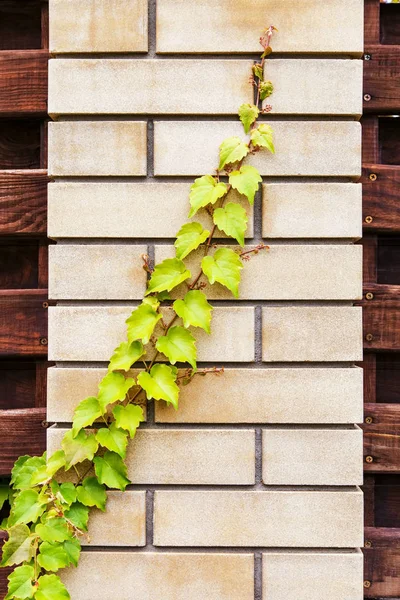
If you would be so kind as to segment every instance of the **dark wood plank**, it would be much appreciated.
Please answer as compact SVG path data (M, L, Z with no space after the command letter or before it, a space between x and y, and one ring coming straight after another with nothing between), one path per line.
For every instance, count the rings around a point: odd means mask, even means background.
M379 137L379 126L378 117L369 115L363 117L361 121L362 127L362 164L380 164L381 162L380 158Z
M41 4L40 0L31 0L22 2L21 0L1 0L0 5L0 50L27 49L41 49Z
M386 165L393 165L400 166L400 121L395 114L394 116L380 116L378 121L379 139L379 150L380 154L379 163Z
M400 529L388 528L374 528L370 527L365 529L365 547L363 551L364 555L365 569L364 578L366 583L364 589L365 597L372 598L383 597L394 598L400 596Z
M380 41L382 44L393 45L400 45L400 14L399 7L394 3L381 2L380 11Z
M47 226L47 188L48 178L45 170L31 171L20 171L0 172L0 235L15 235L19 234L28 235L46 234Z
M44 408L31 408L33 409L12 410L0 411L0 475L7 475L10 473L15 460L19 457L27 454L32 455L40 455L45 451L46 445L46 429L43 425L46 418L46 412Z
M364 471L379 473L389 472L394 473L400 473L400 404L384 404L374 403L372 404L365 404L365 415L363 427L364 433Z
M0 295L0 356L47 356L47 290L14 290L8 291L1 290Z
M376 390L377 386L376 379L376 354L372 353L366 353L362 362L356 364L362 368L363 368L364 382L364 402L370 402L368 403L376 402Z
M376 400L378 403L391 404L400 404L400 353L380 353L376 355Z
M378 0L365 0L364 5L364 42L366 46L369 44L378 44L380 41L380 8Z
M400 75L400 46L371 45L366 47L365 52L371 59L364 61L364 112L388 112L397 111L400 106L400 87L399 83Z
M45 117L47 112L48 62L49 54L43 49L34 51L26 51L0 52L0 117L41 116Z
M41 153L41 124L39 120L23 120L0 120L0 170L36 169L42 168L40 163Z
M372 164L370 165L363 165L363 229L367 232L393 232L400 231L400 167L377 165Z
M365 235L361 241L363 248L363 279L364 285L371 283L376 283L377 279L377 235Z
M36 240L24 240L26 239L8 240L2 239L0 242L0 289L31 289L38 288L38 269L39 245Z
M400 350L400 286L369 284L364 287L364 298L366 298L366 294L373 294L370 300L364 300L360 303L363 307L363 320L364 348L369 350L382 351L393 351Z

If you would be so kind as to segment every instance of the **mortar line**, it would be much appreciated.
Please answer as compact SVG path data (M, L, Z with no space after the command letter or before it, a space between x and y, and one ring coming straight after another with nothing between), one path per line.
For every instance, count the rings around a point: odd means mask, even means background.
M262 592L262 580L263 576L262 569L263 566L262 561L262 552L255 552L254 557L254 600L262 600L263 595Z

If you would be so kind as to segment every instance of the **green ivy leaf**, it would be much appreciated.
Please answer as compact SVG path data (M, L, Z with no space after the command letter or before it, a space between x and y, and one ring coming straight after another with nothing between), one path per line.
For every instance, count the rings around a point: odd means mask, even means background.
M254 76L259 79L262 80L264 75L263 74L263 68L262 64L258 63L254 65L253 66L252 68Z
M261 81L260 84L260 100L262 101L266 99L267 97L271 96L274 90L274 87L271 81Z
M79 502L86 506L91 507L95 506L99 509L104 512L106 509L107 496L105 486L99 483L96 477L88 477L83 480L82 486L77 487L77 495Z
M123 374L111 372L106 375L101 381L99 385L99 389L98 400L102 411L105 412L108 405L125 399L129 391L135 384L134 378L125 378Z
M138 383L145 391L148 399L164 400L168 403L171 403L177 411L178 406L179 388L176 383L177 373L176 369L167 365L157 364L152 367L150 373L141 372L138 377Z
M0 484L0 511L3 506L5 502L9 499L10 491L11 491L9 486L7 485Z
M37 559L39 565L47 571L57 572L57 571L70 565L70 559L62 544L44 542L39 545L39 553Z
M191 209L189 214L189 218L193 217L199 209L205 207L209 204L214 204L219 199L223 197L228 192L228 188L226 184L222 182L218 182L212 175L206 175L196 179L192 185L191 184L189 199L190 199Z
M259 188L259 184L262 180L259 171L254 167L250 165L244 165L238 170L232 172L229 177L229 181L233 188L237 190L241 194L245 195L248 199L249 203L253 206L255 194Z
M77 538L71 538L63 543L64 549L69 559L69 564L73 564L77 568L81 551L81 544Z
M127 342L123 342L116 348L108 366L108 370L111 371L121 370L128 371L137 360L142 357L145 353L143 345L140 341L135 341L131 343Z
M166 291L170 291L179 285L187 279L191 277L191 273L186 268L182 260L175 258L173 259L166 259L159 264L155 266L154 270L151 276L146 294Z
M4 600L10 600L14 598L22 600L33 598L35 588L32 583L35 577L34 568L29 565L24 565L16 568L8 577L9 584L8 585L8 593Z
M166 335L158 338L156 345L156 349L167 357L173 365L177 362L189 362L193 368L196 369L196 358L197 354L195 342L196 341L192 334L186 329L180 326L176 326L169 329Z
M0 566L3 567L10 566L24 562L28 562L33 558L34 554L32 546L35 536L31 534L29 527L23 523L10 527L8 531L8 539L4 544L2 550L2 560Z
M64 513L66 519L67 519L77 528L83 531L87 531L87 527L89 516L89 509L87 506L83 506L80 502L73 503L68 511Z
M14 500L13 505L8 521L8 527L22 523L26 524L37 521L39 517L43 514L46 504L35 490L24 490L17 495Z
M213 218L214 222L220 230L225 232L229 236L235 238L242 247L244 246L244 237L247 227L247 220L248 222L246 211L239 204L233 203L228 203L225 207L217 209L214 212Z
M70 538L71 534L66 520L61 517L52 517L54 518L47 519L44 524L38 524L35 530L37 534L38 534L42 541L51 542L62 542Z
M174 301L173 308L176 313L182 320L185 327L187 328L191 326L200 327L210 334L211 315L213 308L207 301L205 294L201 291L197 290L192 290L187 292L184 298Z
M264 124L260 124L257 128L252 130L251 135L251 141L255 147L263 147L267 148L270 152L274 154L275 150L273 142L273 131L271 126Z
M76 487L73 483L69 482L64 483L60 485L55 481L53 480L50 485L53 493L62 504L69 506L76 501L77 493Z
M85 460L92 460L98 449L98 443L93 433L89 433L83 429L76 437L74 437L71 429L65 433L62 442L62 447L65 453L66 459L66 470L69 470L72 466Z
M126 458L126 450L128 442L128 436L127 432L117 427L114 421L110 426L99 429L96 435L96 438L100 445L120 455L122 458Z
M238 137L235 136L225 139L220 146L220 157L219 170L222 170L227 164L231 164L240 161L248 155L249 149L248 145L244 142Z
M202 224L195 222L191 223L188 223L182 226L177 235L177 238L174 244L176 249L176 255L178 259L183 259L207 240L210 234L209 230L204 230Z
M36 457L24 456L19 458L16 462L12 470L12 474L11 483L14 489L22 490L31 488L34 485L31 483L32 477L36 472L46 466L46 458L44 454L42 457Z
M148 343L157 323L162 317L155 307L144 301L141 305L133 311L130 317L125 321L128 326L128 339L130 343L137 340L142 340L143 344L147 344ZM148 298L145 300L152 300L152 298ZM156 302L158 308L159 302Z
M51 575L45 575L40 577L38 581L38 587L35 596L35 600L70 600L70 595L58 576L53 574Z
M219 248L213 256L207 256L202 259L202 269L212 285L217 281L228 288L237 299L239 294L238 289L240 281L240 271L243 267L243 263L237 254L232 250L228 248Z
M124 491L127 485L131 483L127 476L127 468L120 455L114 452L107 451L103 457L95 457L94 461L96 474L100 482L110 488L115 488Z
M134 438L136 431L142 421L143 423L144 421L143 409L140 406L129 404L126 406L122 406L118 405L114 408L113 412L116 422L117 427L125 430L129 432L131 438Z
M248 104L242 104L239 108L239 116L242 123L244 127L245 133L248 134L250 130L252 124L255 122L259 115L259 110L256 105Z
M47 461L47 472L50 478L60 469L65 466L66 462L65 454L63 450L58 450L51 455Z
M76 437L83 427L91 425L102 415L102 411L97 397L88 397L79 404L76 408L74 412L73 423L72 431L73 437Z

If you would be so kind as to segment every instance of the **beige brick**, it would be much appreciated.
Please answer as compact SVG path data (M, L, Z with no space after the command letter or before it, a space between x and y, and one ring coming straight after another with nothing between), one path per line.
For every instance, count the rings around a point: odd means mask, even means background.
M215 430L199 429L195 430L181 429L139 429L133 440L129 442L126 459L128 470L128 477L133 484L178 485L251 485L255 483L255 437L254 430ZM48 451L53 452L60 447L66 429L49 428L48 433Z
M120 52L146 52L148 48L147 38L148 4L147 0L98 0L49 0L50 20L50 52L54 54L73 53Z
M278 183L263 185L263 212L262 229L263 237L270 238L341 238L358 239L362 237L362 184L344 183Z
M321 307L269 307L263 309L263 360L268 362L315 361L362 361L362 311L360 307L341 307L337 306Z
M263 554L263 596L269 600L321 600L321 592L324 600L363 600L363 556L361 552L317 552L267 552Z
M248 60L157 60L93 59L59 59L49 61L49 114L54 117L60 115L101 114L237 114L238 108L243 102L253 103L253 89L249 82L252 62ZM273 81L275 90L272 100L274 114L295 114L362 115L362 61L350 60L308 60L278 59L269 62L266 76ZM342 90L338 95L331 92L336 89ZM270 97L264 102L271 103Z
M136 600L150 600L162 598L164 600L203 600L207 597L211 600L253 600L254 594L253 567L254 559L252 554L182 553L160 553L104 552L98 553L84 552L81 556L79 568L63 570L61 576L72 597L77 600L108 600L115 597L125 600L132 598Z
M155 422L176 423L304 423L337 424L358 423L363 421L363 395L362 368L311 368L237 369L227 368L222 375L209 375L205 377L195 377L190 384L181 388L178 411L162 402L155 402ZM48 369L47 408L47 421L71 423L75 407L85 397L97 394L98 384L107 371L99 368L55 368ZM136 376L137 371L133 370L131 375Z
M64 361L108 361L113 351L126 337L126 327L125 322L134 307L119 306L75 307L59 306L49 308L49 360ZM247 362L254 359L254 309L250 307L218 307L214 309L213 330L209 336L204 331L196 332L196 338L198 342L198 361L222 361ZM166 319L169 320L170 309L165 309Z
M239 106L244 102L253 102L253 90L249 82L252 62L248 60L161 60L147 59L143 60L109 59L57 59L50 61L49 80L49 113L53 116L66 114L236 114ZM353 87L349 87L350 95Z
M269 0L267 8L264 0L157 0L157 52L194 53L212 53L259 52L260 46L258 40L261 30L273 23L280 31L275 33L272 42L273 49L277 52L326 53L341 53L361 55L363 51L363 0L331 0L322 4L319 0L308 0L302 3L300 11L297 0ZM310 34L310 24L312 24L312 34Z
M53 238L170 238L174 237L182 225L188 220L190 183L138 183L106 182L99 183L83 182L61 182L51 183L48 187L48 235ZM253 211L245 197L231 192L233 201L240 202L249 215L248 236L253 237ZM212 226L211 217L201 210L192 220L200 222L206 227ZM217 230L216 237L226 237ZM75 217L79 213L79 220Z
M129 448L127 456L128 476L133 483L141 484L232 485L250 485L255 483L255 439L253 430L153 430L148 429L138 431Z
M244 263L239 290L240 299L283 300L341 300L362 298L362 247L351 245L270 245L269 250L253 255L249 261ZM232 294L223 286L217 283L207 286L204 290L209 299L232 299ZM205 250L200 248L185 259L185 263L192 274L196 276ZM156 263L175 256L175 248L171 246L157 246L155 251ZM181 297L186 291L182 285L175 289L172 297ZM249 246L243 250L247 251L253 247Z
M363 497L360 489L338 491L333 489L322 491L291 491L155 491L154 528L154 545L159 546L212 546L241 547L246 546L348 548L360 547L363 543Z
M128 491L124 493L113 491L107 491L108 498L106 512L104 513L97 509L93 509L90 513L88 533L91 542L82 537L83 546L124 546L141 547L146 545L146 537L145 526L146 522L145 491Z
M247 161L258 168L262 175L277 176L334 176L359 177L361 173L361 127L359 123L348 121L272 121L276 153L273 155L266 150L261 151ZM156 121L154 134L155 146L155 160L154 165L155 175L184 175L193 176L215 171L218 164L218 148L224 139L236 135L244 138L241 123L224 121L215 122L209 121L196 122L182 121Z
M98 386L101 380L107 373L107 369L101 368L70 368L64 369L56 367L50 367L47 372L47 420L50 422L58 422L65 423L72 422L74 410L81 401L90 396L97 396L98 392ZM147 403L140 397L138 397L134 403L142 406L146 418ZM140 370L131 370L131 376L136 377Z
M70 245L58 244L49 248L49 297L53 299L74 299L78 300L105 299L141 299L146 291L147 280L146 273L143 268L143 261L142 256L147 254L147 246L131 245Z
M49 155L49 176L133 176L146 174L146 158L147 146L145 122L113 121L65 121L54 123L50 122L48 133Z
M363 437L361 428L355 427L346 429L287 429L271 428L263 431L263 482L268 485L363 485Z

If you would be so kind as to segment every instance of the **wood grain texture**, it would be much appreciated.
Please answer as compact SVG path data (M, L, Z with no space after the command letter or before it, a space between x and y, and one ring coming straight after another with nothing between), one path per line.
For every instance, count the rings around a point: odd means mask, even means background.
M46 50L7 51L0 53L0 117L46 116L47 110L47 86L48 60L49 56Z
M46 412L44 408L34 408L28 409L0 411L0 475L7 475L10 473L15 460L19 457L27 454L32 455L40 455L45 451L46 445L46 429L42 424L45 420L46 416Z
M0 356L47 356L47 309L43 305L47 300L47 290L1 290L0 295Z
M363 426L364 434L364 460L368 457L372 457L373 461L364 463L364 471L377 473L382 472L400 473L400 405L392 404L376 404L365 404L365 418Z
M17 0L1 0L0 5L0 50L29 49L39 49L42 47L41 40L41 22L42 4L40 0L29 0L25 1Z
M377 112L375 111L386 112L397 111L400 104L400 88L399 84L400 70L400 46L373 45L375 46L366 46L365 53L371 57L370 60L364 60L364 113Z
M379 0L365 0L364 5L364 42L365 46L372 44L378 44L380 40L380 9Z
M365 116L361 119L362 127L362 164L380 164L379 131L379 126L378 117L374 116Z
M400 167L371 164L364 164L362 181L363 185L363 230L366 232L393 232L400 231Z
M45 170L19 171L0 172L0 235L45 235L47 227L47 184L49 180Z
M394 598L400 596L400 580L399 576L400 568L400 529L390 528L379 528L367 527L365 530L365 540L366 542L364 550L365 567L364 580L370 582L370 587L364 589L365 597L370 598Z
M363 318L364 348L369 350L382 351L395 351L400 349L400 286L370 284L364 288L364 298L366 293L373 293L373 300L364 300L361 304L363 307Z

